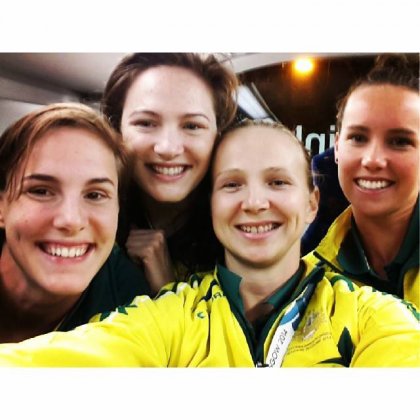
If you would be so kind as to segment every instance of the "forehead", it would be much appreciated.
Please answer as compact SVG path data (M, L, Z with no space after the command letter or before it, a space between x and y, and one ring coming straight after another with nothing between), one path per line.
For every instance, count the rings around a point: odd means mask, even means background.
M362 86L358 88L350 95L344 111L343 120L356 117L371 116L375 114L379 117L385 115L389 118L394 118L400 120L410 119L415 118L417 122L419 118L420 98L419 94L407 88L398 86L388 85L379 85L377 86Z
M106 165L112 162L116 164L116 159L113 152L104 139L95 133L83 128L69 127L57 127L49 130L41 135L35 142L26 162L26 169L30 169L35 165L47 165L50 167L64 165L70 166L76 164L81 164L86 165L86 170L91 165L100 166L101 164Z
M169 100L187 103L192 101L199 102L204 101L211 104L213 100L212 92L207 83L192 71L181 67L171 66L157 66L143 71L135 78L128 90L125 105L129 105L135 102L148 102L159 99L163 102Z
M295 140L288 133L276 128L260 126L251 126L237 129L227 135L223 140L216 152L214 166L221 169L222 166L235 166L243 168L247 168L250 163L254 166L269 167L282 167L291 164L296 164L296 161L303 158L302 150Z

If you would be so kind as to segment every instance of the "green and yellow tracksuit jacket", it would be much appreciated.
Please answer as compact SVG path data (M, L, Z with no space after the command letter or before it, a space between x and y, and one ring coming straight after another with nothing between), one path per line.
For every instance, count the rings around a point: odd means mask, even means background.
M418 322L413 314L401 300L366 287L359 288L342 276L325 274L322 268L302 264L301 272L294 276L266 302L272 308L258 333L246 320L239 291L240 277L221 266L203 276L192 276L189 282L172 284L165 287L153 301L148 296L139 296L129 305L100 316L95 320L70 332L55 332L16 344L0 345L0 366L46 366L193 367L250 367L267 365L270 346L278 327L293 312L290 308L298 308L300 318L282 361L282 367L401 366L420 366L420 332Z
M419 201L418 201L411 217L407 234L395 260L385 268L388 275L389 281L381 280L369 265L356 226L352 217L351 205L333 222L325 236L316 249L302 259L311 263L323 265L326 270L341 274L349 278L358 285L369 285L381 291L393 294L415 305L418 311L420 307L420 282L419 259Z

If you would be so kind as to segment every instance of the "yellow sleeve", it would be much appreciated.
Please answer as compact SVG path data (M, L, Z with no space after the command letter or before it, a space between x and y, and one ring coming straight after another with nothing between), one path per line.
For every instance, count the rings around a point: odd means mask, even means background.
M81 326L70 332L55 332L47 334L15 344L0 344L0 366L34 366L45 367L49 366L60 367L112 366L117 367L148 366L167 366L172 349L180 345L180 340L176 338L182 336L184 313L183 298L173 293L169 293L154 301L145 296L138 297L128 306L119 308L101 322L94 322Z
M414 313L407 308L403 301L390 295L374 291L369 287L360 287L359 308L358 337L351 365L355 367L420 367L420 327L419 322Z

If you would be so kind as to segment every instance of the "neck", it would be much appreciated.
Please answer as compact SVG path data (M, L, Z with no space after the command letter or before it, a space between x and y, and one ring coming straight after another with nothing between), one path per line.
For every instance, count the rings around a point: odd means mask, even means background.
M4 243L0 260L0 319L2 320L0 324L0 343L5 342L16 342L52 331L76 303L80 296L59 296L53 295L33 285L21 272L12 259L5 244Z
M397 214L393 214L386 217L367 217L363 214L353 211L353 215L362 241L366 256L371 266L380 277L387 280L387 276L384 267L392 262L397 255L401 247L407 232L413 208L401 211Z
M259 266L233 257L227 253L225 255L226 267L233 272L241 276L240 294L243 302L246 316L249 321L253 321L265 313L266 309L264 303L272 294L278 290L295 274L299 267L300 260L299 251L292 248L289 252L289 255L280 259L276 263L265 266Z

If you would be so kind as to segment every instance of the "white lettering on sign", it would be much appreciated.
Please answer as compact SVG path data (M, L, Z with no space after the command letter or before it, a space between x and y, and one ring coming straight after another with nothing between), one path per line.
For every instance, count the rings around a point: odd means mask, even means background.
M313 149L318 149L318 154L323 152L334 145L335 135L335 125L330 125L330 131L327 133L309 133L303 138L303 125L297 125L296 127L295 134L298 139L303 142L306 148L310 151L315 150ZM314 146L317 144L319 147ZM318 143L313 144L314 142Z

